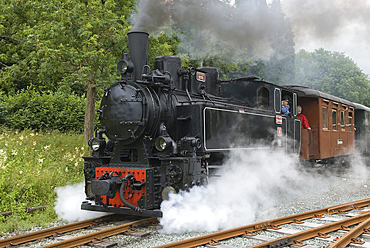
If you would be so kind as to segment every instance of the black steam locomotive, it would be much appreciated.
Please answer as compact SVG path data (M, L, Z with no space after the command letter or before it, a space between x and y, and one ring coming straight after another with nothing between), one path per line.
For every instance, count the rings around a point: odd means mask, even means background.
M97 132L95 137L88 142L92 150L92 156L84 157L85 190L88 201L82 203L81 209L144 216L160 217L162 213L159 209L162 201L168 198L169 194L188 189L193 186L206 184L214 169L221 165L225 154L235 149L251 150L256 149L279 149L292 153L299 153L300 139L300 119L296 117L297 96L293 91L261 80L255 77L248 77L225 81L219 80L217 68L204 66L200 68L183 69L180 58L175 56L160 56L155 59L154 71L148 65L148 33L132 32L128 34L130 58L126 53L118 64L121 80L105 90L99 111L102 129ZM289 98L292 116L286 116L281 113L281 98Z

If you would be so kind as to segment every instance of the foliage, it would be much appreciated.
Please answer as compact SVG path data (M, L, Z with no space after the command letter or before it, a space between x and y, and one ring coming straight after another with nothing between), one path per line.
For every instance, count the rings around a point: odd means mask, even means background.
M115 77L115 62L119 56L122 46L125 42L125 34L129 26L125 19L131 10L132 1L73 1L69 0L57 1L24 1L18 0L8 1L0 0L2 7L0 11L1 30L0 45L0 59L1 63L0 78L3 83L1 88L6 92L20 90L32 85L41 90L46 89L56 91L60 86L69 87L79 94L83 94L87 81L102 84L109 82Z
M11 232L32 227L36 225L45 225L57 219L53 209L56 196L55 188L63 186L69 183L73 184L83 182L83 161L82 156L87 155L88 149L83 146L83 135L72 133L62 133L55 131L48 133L40 133L30 130L24 130L21 132L16 132L5 129L0 129L0 212L11 211L14 213L10 216L0 218L0 232ZM38 207L39 206L47 206L46 210L38 210L31 213L33 214L25 214L24 208Z
M16 92L31 86L39 90L49 90L56 91L61 87L70 89L80 95L85 93L87 83L92 83L100 87L107 87L118 79L119 75L116 71L116 63L120 58L122 51L127 51L127 34L131 28L126 20L130 15L136 1L132 0L80 1L64 0L60 1L52 0L28 1L18 0L8 1L0 0L1 7L0 12L0 69L0 89L5 92ZM169 39L163 32L150 38L150 57L167 54L175 53L173 46L179 42L173 37Z
M127 34L131 28L127 20L137 0L94 0L90 1L54 0L42 0L38 1L26 0L14 0L10 1L0 0L1 7L0 16L0 90L8 94L32 87L40 91L49 90L55 92L59 90L74 92L79 95L86 95L85 124L84 122L85 138L90 138L93 134L94 109L96 93L101 93L100 89L106 88L120 78L116 70L116 63L120 58L121 52L127 50ZM157 37L150 38L154 49L149 51L153 55L163 55L163 53L173 53L171 42L167 42L165 34L161 34Z
M309 87L355 102L370 106L370 87L369 80L353 60L342 53L328 51L320 48L311 53L301 49L296 55L296 84Z
M74 131L79 132L83 132L83 126L85 102L85 98L73 94L61 92L52 93L51 91L42 94L32 89L27 90L22 90L20 93L13 96L4 96L0 102L0 105L3 106L3 114L1 119L3 119L3 124L10 128L21 130L25 129L44 130Z

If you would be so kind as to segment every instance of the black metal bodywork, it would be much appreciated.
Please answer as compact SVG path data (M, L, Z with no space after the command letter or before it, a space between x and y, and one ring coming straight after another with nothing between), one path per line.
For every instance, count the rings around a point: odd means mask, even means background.
M355 109L355 124L356 130L355 134L356 150L363 154L369 155L370 153L370 108L360 104L354 103Z
M251 77L228 81L219 81L217 68L205 67L194 69L182 69L180 58L173 56L162 56L156 58L154 71L147 64L147 33L130 33L129 37L131 61L135 57L135 70L131 72L122 73L122 79L106 90L99 111L102 128L91 142L92 147L96 144L97 149L93 150L92 156L85 157L85 189L87 197L91 202L82 202L82 209L146 216L161 217L160 205L163 200L168 198L170 192L176 193L182 190L186 190L195 185L205 185L208 179L208 167L214 163L221 164L223 155L234 149L264 149L277 148L293 153L299 153L300 135L300 123L295 112L295 93L286 89ZM281 113L281 100L284 95L292 99L292 115L284 117ZM140 44L145 48L131 47L131 43Z

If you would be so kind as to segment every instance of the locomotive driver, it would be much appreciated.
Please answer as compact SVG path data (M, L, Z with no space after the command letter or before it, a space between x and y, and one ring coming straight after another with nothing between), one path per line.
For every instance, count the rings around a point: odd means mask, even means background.
M290 113L289 108L291 107L288 105L289 101L287 98L284 98L282 101L282 106L281 108L282 114L287 115L291 114Z

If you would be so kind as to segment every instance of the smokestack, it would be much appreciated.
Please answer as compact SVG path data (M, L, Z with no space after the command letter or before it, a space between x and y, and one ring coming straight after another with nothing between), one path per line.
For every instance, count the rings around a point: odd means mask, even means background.
M144 32L130 32L129 34L128 32L129 52L131 61L133 62L134 66L133 76L134 80L141 80L142 78L141 79L142 70L143 66L148 64L148 38L149 34Z

